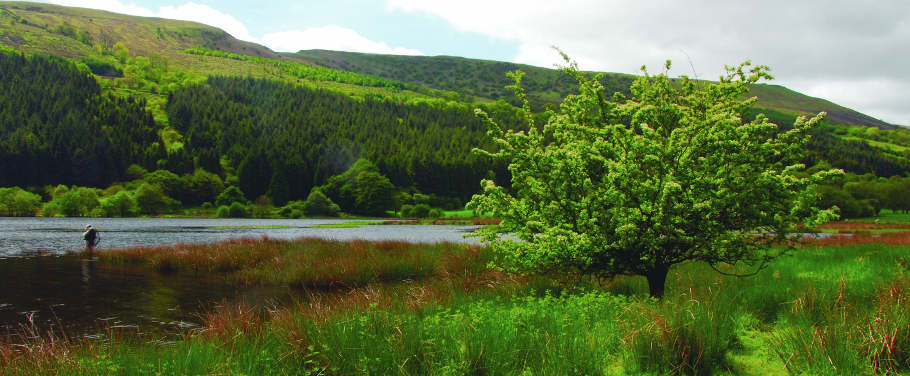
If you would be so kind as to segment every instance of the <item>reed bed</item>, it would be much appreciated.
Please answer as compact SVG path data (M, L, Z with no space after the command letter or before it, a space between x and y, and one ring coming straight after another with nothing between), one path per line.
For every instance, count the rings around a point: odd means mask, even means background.
M443 278L453 275L483 274L490 259L487 249L475 246L446 243L423 245L397 241L372 242L366 241L350 241L346 242L307 238L291 241L263 238L233 240L209 244L180 244L171 246L141 247L100 252L100 261L110 264L126 264L147 266L162 273L198 274L203 273L227 275L239 282L250 284L278 284L307 289L346 289L365 286L374 283L388 283L437 277Z

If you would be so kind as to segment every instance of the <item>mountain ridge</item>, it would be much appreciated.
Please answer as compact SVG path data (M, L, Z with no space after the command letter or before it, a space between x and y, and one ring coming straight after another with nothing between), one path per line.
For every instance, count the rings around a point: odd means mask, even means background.
M437 56L413 56L377 54L324 50L304 50L291 54L305 61L332 68L361 73L412 83L424 84L440 90L465 91L473 95L485 92L490 99L507 98L512 94L503 87L511 83L504 73L519 68L526 73L523 84L531 99L536 99L537 105L555 104L571 90L574 80L556 70L524 64L443 55ZM752 94L759 98L758 108L783 112L793 116L814 114L823 111L828 113L828 120L838 124L873 126L884 129L894 129L898 126L824 99L806 95L779 84L761 83L751 86ZM432 80L433 75L440 72L430 70L428 66L449 66L454 61L462 61L462 70L468 67L475 71L475 75L487 77L486 83L479 83L475 80L468 80L480 89L467 88L457 82L441 82ZM606 72L587 72L593 74L603 74L602 82L608 92L621 92L627 95L629 85L636 75ZM551 91L542 93L537 91L548 87ZM413 79L415 75L426 79ZM455 74L465 75L461 72Z

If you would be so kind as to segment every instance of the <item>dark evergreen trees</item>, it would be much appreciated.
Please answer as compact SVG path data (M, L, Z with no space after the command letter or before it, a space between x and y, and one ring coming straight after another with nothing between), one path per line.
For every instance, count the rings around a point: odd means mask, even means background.
M32 186L54 184L75 184L85 186L105 186L114 181L123 179L126 168L134 162L150 168L157 159L165 157L162 153L146 153L150 145L160 142L156 125L150 113L145 110L145 103L133 99L102 95L99 85L89 73L79 71L75 64L60 58L38 55L29 57L0 51L0 186Z
M167 109L171 125L185 135L187 147L200 153L213 153L237 162L239 185L250 200L267 193L276 203L305 198L312 188L347 170L358 157L375 162L379 172L399 187L413 187L423 192L456 197L465 200L478 190L477 182L494 166L485 159L472 155L471 148L490 145L479 122L468 106L441 102L416 101L412 103L402 103L381 97L358 99L333 91L306 88L267 80L215 77L208 80L207 84L188 87L170 94ZM489 110L503 116L507 124L519 124L519 119L500 103Z

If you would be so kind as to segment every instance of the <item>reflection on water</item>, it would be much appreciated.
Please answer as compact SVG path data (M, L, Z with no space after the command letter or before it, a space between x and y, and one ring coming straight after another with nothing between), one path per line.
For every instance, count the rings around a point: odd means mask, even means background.
M87 222L102 232L100 248L112 248L183 243L211 242L239 237L264 237L283 239L314 237L333 239L401 240L415 242L475 242L462 236L475 228L471 226L416 226L400 225L362 226L358 228L311 228L315 224L338 223L345 220L252 220L208 219L95 219L51 218L0 218L0 333L15 330L32 319L40 328L62 330L71 336L80 335L92 338L103 338L108 330L163 333L194 327L199 324L198 313L221 301L234 302L245 301L253 305L278 304L294 299L297 292L285 287L240 287L217 277L167 275L128 266L110 266L97 263L91 256L67 252L83 249L81 232Z
M265 299L288 300L292 291L278 287L244 288L233 286L226 281L210 278L167 276L144 270L106 266L78 255L9 258L0 262L0 333L29 323L29 315L40 328L62 329L67 333L87 333L98 337L108 329L134 328L149 331L171 331L175 329L193 327L199 322L197 315L200 310L222 300L232 301L245 300L253 304L266 304Z

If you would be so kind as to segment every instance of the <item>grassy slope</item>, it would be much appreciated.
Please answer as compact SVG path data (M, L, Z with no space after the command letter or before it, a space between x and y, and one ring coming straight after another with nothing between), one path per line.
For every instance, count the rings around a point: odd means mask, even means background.
M89 32L93 43L110 46L117 42L125 43L133 55L158 54L185 62L183 51L187 48L199 45L237 53L274 58L279 56L263 46L235 39L220 29L192 22L129 16L97 10L22 2L0 2L0 7L3 11L1 41L25 52L43 52L73 58L78 58L94 54L92 45L71 37L52 32L55 28L65 22L79 30Z
M421 84L440 89L464 92L476 96L476 100L510 98L510 91L503 88L512 82L504 74L517 68L527 73L524 85L532 99L556 103L573 89L573 81L556 70L518 64L444 56L433 57L385 55L319 50L307 50L292 55L300 59L328 67L369 74L391 79ZM760 98L759 107L793 116L827 111L829 121L840 124L863 125L894 129L893 125L822 99L807 96L778 85L753 85L752 93ZM604 82L608 92L625 91L634 76L614 73L604 73Z

